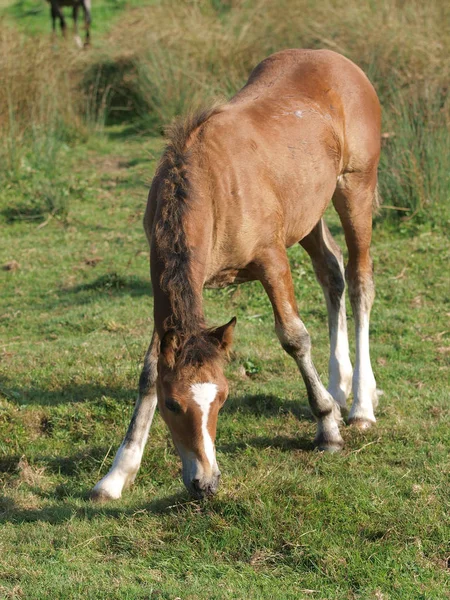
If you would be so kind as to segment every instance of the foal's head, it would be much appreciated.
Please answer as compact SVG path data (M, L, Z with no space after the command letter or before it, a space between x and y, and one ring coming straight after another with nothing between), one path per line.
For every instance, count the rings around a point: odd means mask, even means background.
M184 484L192 495L197 498L214 495L218 488L220 476L215 453L215 441L218 412L228 397L228 384L223 372L223 364L231 345L236 318L233 318L229 323L216 329L204 331L187 339L174 330L168 330L161 340L161 348L158 364L157 392L160 412L170 431L175 445L182 460Z

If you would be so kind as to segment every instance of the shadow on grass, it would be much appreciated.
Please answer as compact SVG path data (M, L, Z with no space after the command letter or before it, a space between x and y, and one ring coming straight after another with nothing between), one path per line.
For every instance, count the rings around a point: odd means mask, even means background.
M240 442L219 444L217 447L217 451L224 454L235 454L249 447L260 449L264 449L275 448L285 452L300 450L309 452L314 450L314 445L311 437L291 437L276 435L278 436L270 437L265 436L261 437L253 437Z
M45 467L45 472L52 474L60 474L71 477L74 476L87 469L92 469L92 463L101 464L102 460L108 452L108 448L103 446L95 446L76 453L71 456L37 455L33 460L33 464L39 464L39 467ZM23 454L14 454L12 455L0 457L0 473L6 473L11 474L20 472L20 465ZM58 497L64 497L57 491L55 495ZM45 493L45 497L48 497L49 493ZM78 495L71 493L70 495Z
M39 481L27 485L33 494L54 503L41 509L25 509L16 503L14 499L6 495L0 496L0 523L13 523L41 521L55 524L64 522L76 516L82 519L92 519L102 515L111 518L119 518L125 515L133 515L138 510L156 514L169 513L178 513L195 504L200 511L206 506L211 506L220 511L224 501L220 496L211 503L192 500L182 488L182 481L179 477L181 492L138 505L126 506L109 503L99 505L89 501L89 489L80 489L77 478L86 479L86 472L93 471L93 464L100 465L110 449L105 446L93 446L82 451L77 452L70 456L36 456L33 460L33 465L45 468L46 474L63 475L70 478L66 484L61 484L52 490L39 488ZM314 448L311 437L290 437L278 435L272 437L265 435L260 437L255 435L239 442L222 443L217 446L218 453L233 455L250 447L260 450L275 448L284 452L299 451L312 452ZM261 395L245 397L243 405L247 412L252 413L256 405L259 412L265 403L269 402L268 416L276 413L275 405L309 420L312 418L305 407L293 407L297 403L284 401L273 397L266 398ZM0 458L0 474L16 475L20 479L20 462L23 455L16 454ZM92 486L105 473L92 474ZM235 410L236 403L231 405L231 411ZM118 438L117 445L122 441Z
M127 298L152 297L153 293L150 278L143 278L132 275L122 275L115 272L108 272L90 281L70 287L58 289L50 297L47 292L42 295L38 303L40 309L50 311L56 309L61 309L87 305L102 300L109 299L114 302L119 298Z
M150 280L131 275L122 275L115 272L108 272L91 281L58 291L58 300L48 303L59 306L66 306L86 304L108 297L114 300L119 297L137 297L146 296L151 297L153 292Z
M45 208L35 205L30 205L24 202L13 206L9 206L1 210L0 214L5 220L9 224L19 221L29 221L38 223L44 221L48 212Z
M138 390L138 376L136 376L135 387L124 387L123 383L113 386L84 383L86 384L71 383L57 390L50 390L43 387L17 385L15 381L5 377L0 386L0 394L13 404L19 406L33 405L46 406L55 406L68 403L94 402L98 406L104 397L128 404L132 406L135 402ZM228 399L220 414L233 414L252 415L269 417L286 414L291 414L300 420L313 421L312 415L308 406L297 401L290 400L272 395L256 394L257 395L232 396Z
M224 510L228 510L229 500L219 494L216 498L200 501L192 499L184 489L180 476L179 480L180 488L179 492L144 503L123 505L121 501L113 501L103 504L96 504L89 499L89 490L77 491L70 486L59 486L52 492L40 490L37 486L30 486L30 492L46 500L53 500L54 504L38 509L24 509L12 498L6 495L0 495L0 524L10 523L39 522L57 524L78 518L82 520L89 520L101 517L119 519L125 516L133 516L138 512L146 512L154 514L180 514L193 508L199 512L212 510L220 514ZM311 439L301 438L288 438L284 436L277 436L273 438L265 437L253 437L244 443L223 445L217 449L222 453L233 453L250 445L258 449L278 448L284 451L300 450L313 451L313 445ZM74 475L78 472L83 461L92 459L94 453L99 460L105 453L107 449L98 447L88 452L78 453L68 458L42 457L41 461L49 466L46 471ZM16 472L20 458L18 455L0 461L0 473L4 468ZM233 499L233 510L248 510L244 507L239 507L239 502ZM92 482L93 487L99 476L94 476ZM127 502L127 490L123 499Z
M227 400L221 412L224 414L232 414L236 413L245 414L252 414L258 416L271 416L287 414L292 414L300 420L315 421L308 406L300 403L299 401L290 400L272 395L260 394L254 395L246 395L242 397L232 396Z
M75 294L86 291L105 292L109 294L120 293L124 293L128 295L145 295L152 294L151 284L149 279L144 279L134 276L124 276L114 272L109 272L97 277L95 280L66 289L64 293Z
M50 406L55 406L67 403L77 403L93 401L100 402L103 396L133 405L136 399L138 379L136 377L136 388L129 389L121 385L116 387L105 385L81 384L70 384L59 390L50 390L33 386L26 387L22 386L16 386L13 381L3 380L0 386L0 394L12 403L19 406L29 405Z
M192 500L187 493L180 492L163 498L158 498L151 502L138 505L128 506L113 505L113 503L101 504L95 504L86 498L84 503L69 500L39 509L24 509L11 497L4 495L0 495L0 523L44 522L54 524L63 523L77 517L83 520L89 520L101 517L116 519L126 516L132 516L138 511L146 511L153 514L178 513L194 503L201 506L201 502Z

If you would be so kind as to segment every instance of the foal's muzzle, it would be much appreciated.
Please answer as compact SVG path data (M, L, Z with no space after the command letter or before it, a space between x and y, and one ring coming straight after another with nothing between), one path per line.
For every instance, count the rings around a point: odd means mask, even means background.
M190 494L196 499L203 499L206 497L210 497L214 496L217 492L219 486L220 478L220 473L207 479L192 479L186 486Z

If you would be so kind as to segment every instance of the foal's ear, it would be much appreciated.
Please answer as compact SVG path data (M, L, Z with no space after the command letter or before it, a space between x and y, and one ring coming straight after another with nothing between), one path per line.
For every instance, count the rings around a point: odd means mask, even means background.
M218 340L220 348L226 352L230 350L232 344L234 331L237 320L234 316L228 323L224 325L211 330L209 332L211 336Z
M170 328L164 335L161 341L160 348L161 355L164 360L171 370L175 365L176 354L180 346L180 339L176 331Z

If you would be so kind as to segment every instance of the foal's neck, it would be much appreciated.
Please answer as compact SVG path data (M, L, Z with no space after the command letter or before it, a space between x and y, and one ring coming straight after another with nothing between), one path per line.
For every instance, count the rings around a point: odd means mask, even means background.
M174 328L187 335L194 335L204 329L204 320L202 292L205 278L212 235L213 218L211 206L203 206L205 200L209 195L203 193L201 173L205 171L194 166L196 152L192 151L197 141L197 134L201 126L215 111L211 110L193 117L191 121L173 130L159 168L158 204L152 233L151 256L152 281L154 287L156 328L164 330Z
M168 214L172 210L178 211L179 207L166 207L161 213L154 229L155 233L151 246L151 269L154 297L154 306L155 326L160 334L169 329L175 329L185 336L190 336L201 332L205 326L202 291L204 282L204 257L199 257L197 251L199 240L203 233L200 226L196 227L195 241L189 231L193 229L185 226L189 217L187 208L182 220L175 221L172 215Z
M202 331L205 326L203 307L202 291L195 288L190 280L186 277L187 273L178 272L175 278L168 279L169 274L163 269L156 279L152 274L154 301L154 311L155 327L160 335L170 329L174 329L186 336L192 336ZM164 289L160 283L161 279L164 283Z

